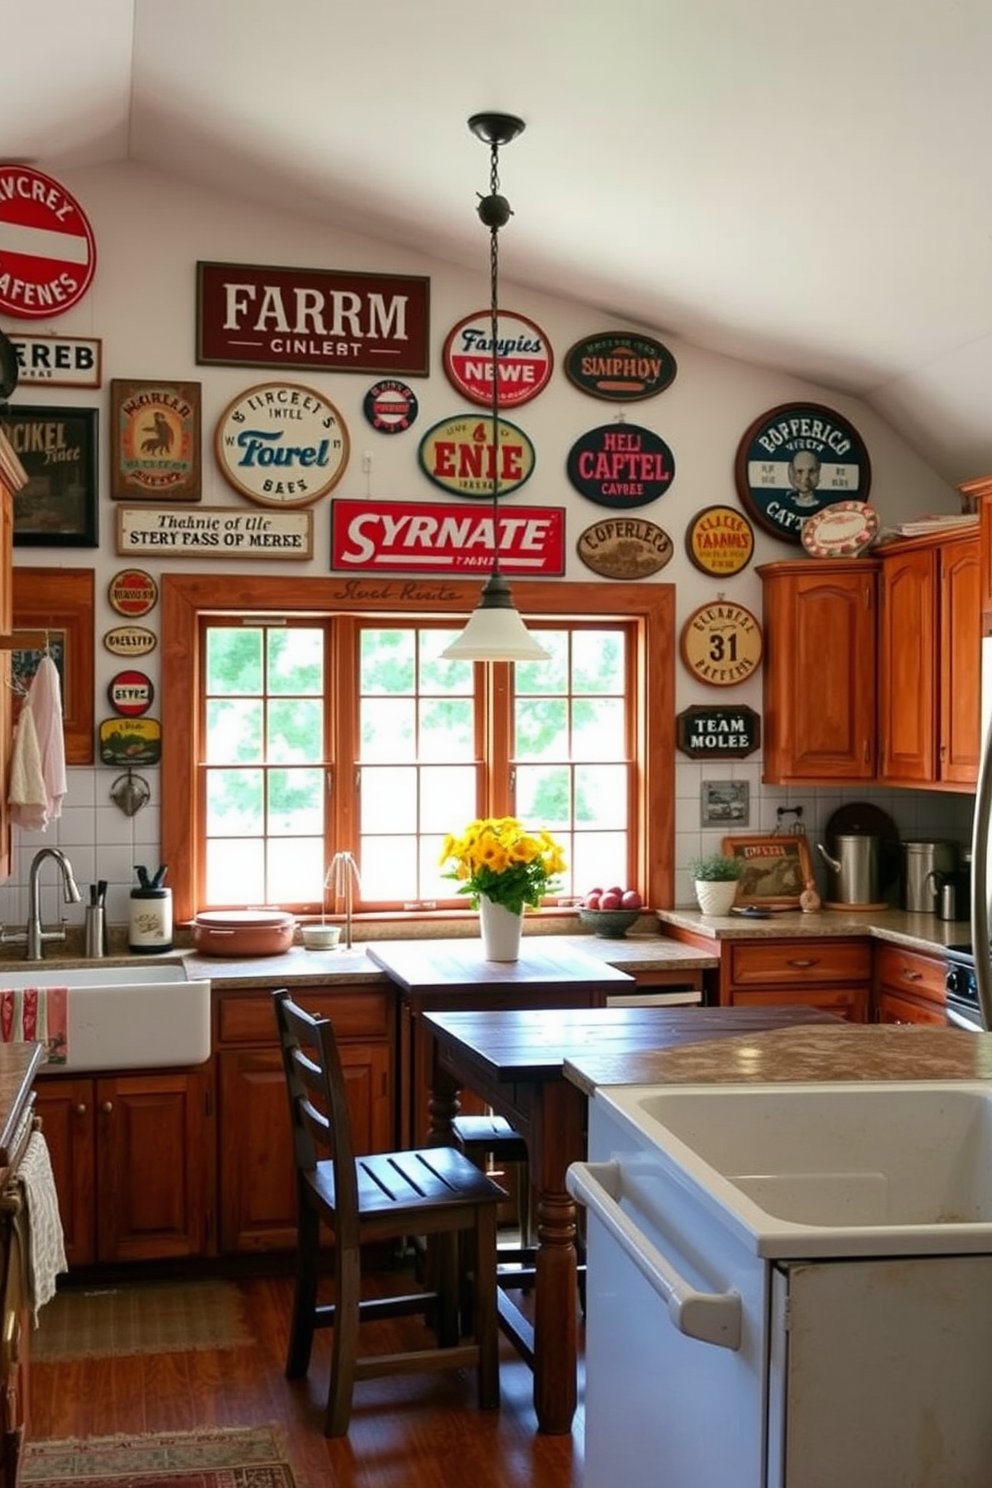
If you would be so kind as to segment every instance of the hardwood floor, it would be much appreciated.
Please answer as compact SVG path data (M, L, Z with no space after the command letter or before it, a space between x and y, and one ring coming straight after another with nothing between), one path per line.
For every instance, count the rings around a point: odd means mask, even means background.
M532 1404L532 1374L504 1338L501 1343L501 1408L483 1413L475 1407L475 1375L456 1372L366 1381L357 1386L349 1437L327 1442L321 1430L329 1354L329 1334L318 1333L308 1378L289 1383L283 1373L291 1295L290 1278L279 1276L239 1280L255 1342L249 1347L32 1364L30 1372L29 1440L276 1422L283 1427L300 1488L556 1488L579 1488L582 1476L583 1421L581 1403L570 1436L551 1437L538 1434ZM376 1324L385 1331L405 1324Z

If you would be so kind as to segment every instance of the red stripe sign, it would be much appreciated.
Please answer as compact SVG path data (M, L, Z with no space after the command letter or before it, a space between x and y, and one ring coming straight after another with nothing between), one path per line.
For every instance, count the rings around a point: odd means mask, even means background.
M492 511L473 506L439 503L340 499L332 502L332 569L351 572L485 574L493 567L494 541ZM498 510L499 566L505 574L561 576L564 572L564 509L515 506Z
M0 165L0 311L22 318L47 319L64 313L82 298L90 286L96 267L96 246L92 228L78 203L60 184L45 174L24 165Z

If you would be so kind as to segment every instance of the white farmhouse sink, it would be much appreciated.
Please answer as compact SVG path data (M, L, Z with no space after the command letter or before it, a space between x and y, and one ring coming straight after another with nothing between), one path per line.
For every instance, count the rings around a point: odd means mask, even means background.
M707 1207L753 1240L760 1254L771 1256L898 1254L992 1250L992 1086L982 1081L792 1084L612 1088L595 1095L661 1154L663 1168L706 1199Z
M40 962L18 972L0 968L0 989L67 987L68 1060L65 1064L46 1067L53 1072L160 1068L201 1065L210 1055L210 980L188 981L181 964L105 967L98 965L68 968Z

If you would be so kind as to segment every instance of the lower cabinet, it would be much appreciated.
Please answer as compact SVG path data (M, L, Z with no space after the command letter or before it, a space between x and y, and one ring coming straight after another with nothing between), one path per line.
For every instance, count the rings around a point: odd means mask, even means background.
M69 1265L169 1259L206 1254L212 1247L212 1084L209 1065L202 1070L91 1077L40 1075L36 1081L36 1108L51 1156Z
M292 1248L296 1239L294 1167L291 1160L288 1103L270 991L227 989L215 993L215 1042L218 1076L218 1175L219 1247L222 1252L256 1252ZM294 990L294 999L310 1012L329 1016L334 1024L346 1076L355 1147L358 1152L387 1151L394 1147L394 995L392 990L312 987Z
M875 1001L877 1021L883 1023L910 1023L946 1026L945 997L945 959L906 950L896 945L876 946L875 975Z
M721 960L721 1001L724 1005L759 1006L799 1004L817 1007L859 1023L868 1022L871 985L871 946L867 940L797 939L786 941L727 942L723 945Z

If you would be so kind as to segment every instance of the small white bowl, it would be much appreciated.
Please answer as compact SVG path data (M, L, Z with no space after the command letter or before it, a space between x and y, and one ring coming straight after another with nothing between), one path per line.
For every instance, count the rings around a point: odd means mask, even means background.
M337 948L340 940L341 930L338 925L322 924L303 925L301 929L302 942L308 950L327 950Z

